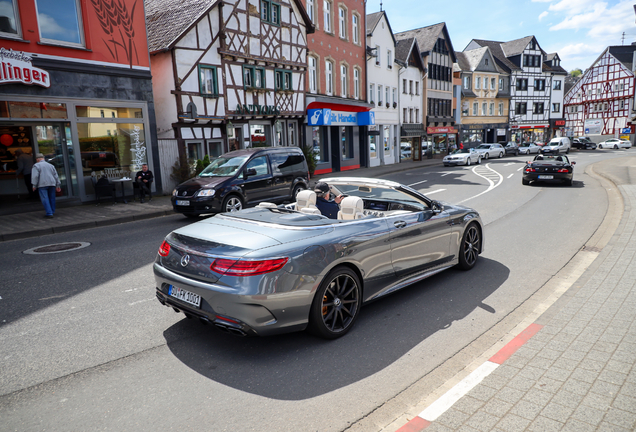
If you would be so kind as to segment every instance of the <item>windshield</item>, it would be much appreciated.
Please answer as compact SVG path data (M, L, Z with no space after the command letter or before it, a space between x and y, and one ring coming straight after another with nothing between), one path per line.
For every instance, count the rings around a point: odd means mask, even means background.
M248 155L229 158L220 157L212 161L199 175L199 177L231 176L235 175L249 157Z
M332 186L333 191L335 196L342 194L350 196L356 196L365 199L373 199L386 200L394 202L406 202L416 204L423 209L428 208L425 204L414 197L403 192L391 188L381 187L375 187L352 185L339 185L341 184Z
M470 153L470 151L472 150L464 148L466 149L459 149L452 152L451 154L463 154Z

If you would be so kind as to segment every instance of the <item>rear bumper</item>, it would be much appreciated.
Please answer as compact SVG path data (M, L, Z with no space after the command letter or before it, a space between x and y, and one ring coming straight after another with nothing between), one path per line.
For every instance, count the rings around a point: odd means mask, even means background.
M528 181L551 182L559 182L568 181L573 179L573 173L523 173L523 179ZM539 176L552 176L552 179L539 178Z

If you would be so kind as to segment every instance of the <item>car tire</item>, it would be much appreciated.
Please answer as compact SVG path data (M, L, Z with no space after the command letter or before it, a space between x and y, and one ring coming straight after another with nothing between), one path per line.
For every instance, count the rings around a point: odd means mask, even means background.
M517 150L515 153L515 157L518 157L519 156L519 152Z
M614 147L614 149L618 149L618 145L615 144Z
M335 339L344 335L352 328L359 314L362 293L359 279L356 273L348 267L341 266L334 269L327 274L317 291L310 310L307 330L316 336L327 339Z
M570 149L569 148L565 150L567 151L564 153L569 154L570 153Z
M504 154L503 152L500 152L498 156L498 158L503 158Z
M292 202L296 202L298 193L301 191L307 189L300 184L295 186L292 192L291 199Z
M526 186L530 184L530 181L525 179L522 179L522 185L526 185Z
M573 184L573 180L571 179L567 180L566 181L566 186L572 186Z
M481 164L482 159L481 156L479 157L478 158L477 164Z
M470 166L471 164L470 157L468 157L466 162L466 166Z
M458 267L463 270L470 270L475 266L481 247L481 233L477 224L473 223L468 226L463 234L459 250L459 262Z
M232 194L225 197L221 207L223 212L234 212L242 210L243 206L243 201L238 195Z
M484 158L487 160L489 159L489 154L490 153L486 152L483 157Z
M598 147L599 149L603 149L603 146L599 144Z

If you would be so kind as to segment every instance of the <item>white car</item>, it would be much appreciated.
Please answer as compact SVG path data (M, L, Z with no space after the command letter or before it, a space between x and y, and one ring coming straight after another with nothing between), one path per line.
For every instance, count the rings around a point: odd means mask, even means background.
M569 138L565 137L558 137L550 140L546 145L541 148L541 153L564 153L569 154L570 148L570 142Z
M616 149L623 148L628 149L632 147L631 141L614 138L612 138L598 144L598 148L600 149L607 148L611 148Z
M532 142L526 142L519 145L519 153L521 154L525 154L540 153L540 151L541 147L536 144Z
M500 144L481 144L474 149L481 154L482 159L488 159L492 157L496 157L501 158L505 155L505 151L504 147Z
M459 149L444 157L443 162L444 166L448 166L463 165L469 166L472 164L481 164L481 155L475 148L465 149Z

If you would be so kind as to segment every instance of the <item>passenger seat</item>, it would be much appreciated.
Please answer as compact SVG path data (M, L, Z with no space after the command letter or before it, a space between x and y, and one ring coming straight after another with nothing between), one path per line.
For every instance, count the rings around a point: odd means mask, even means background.
M363 208L363 201L361 197L350 196L345 198L341 201L340 206L341 209L338 213L337 218L340 220L352 220L359 219L364 217Z
M318 211L318 215L320 212L316 205L316 193L311 190L302 190L297 194L297 198L295 210L297 211L301 211L304 209L314 209Z

